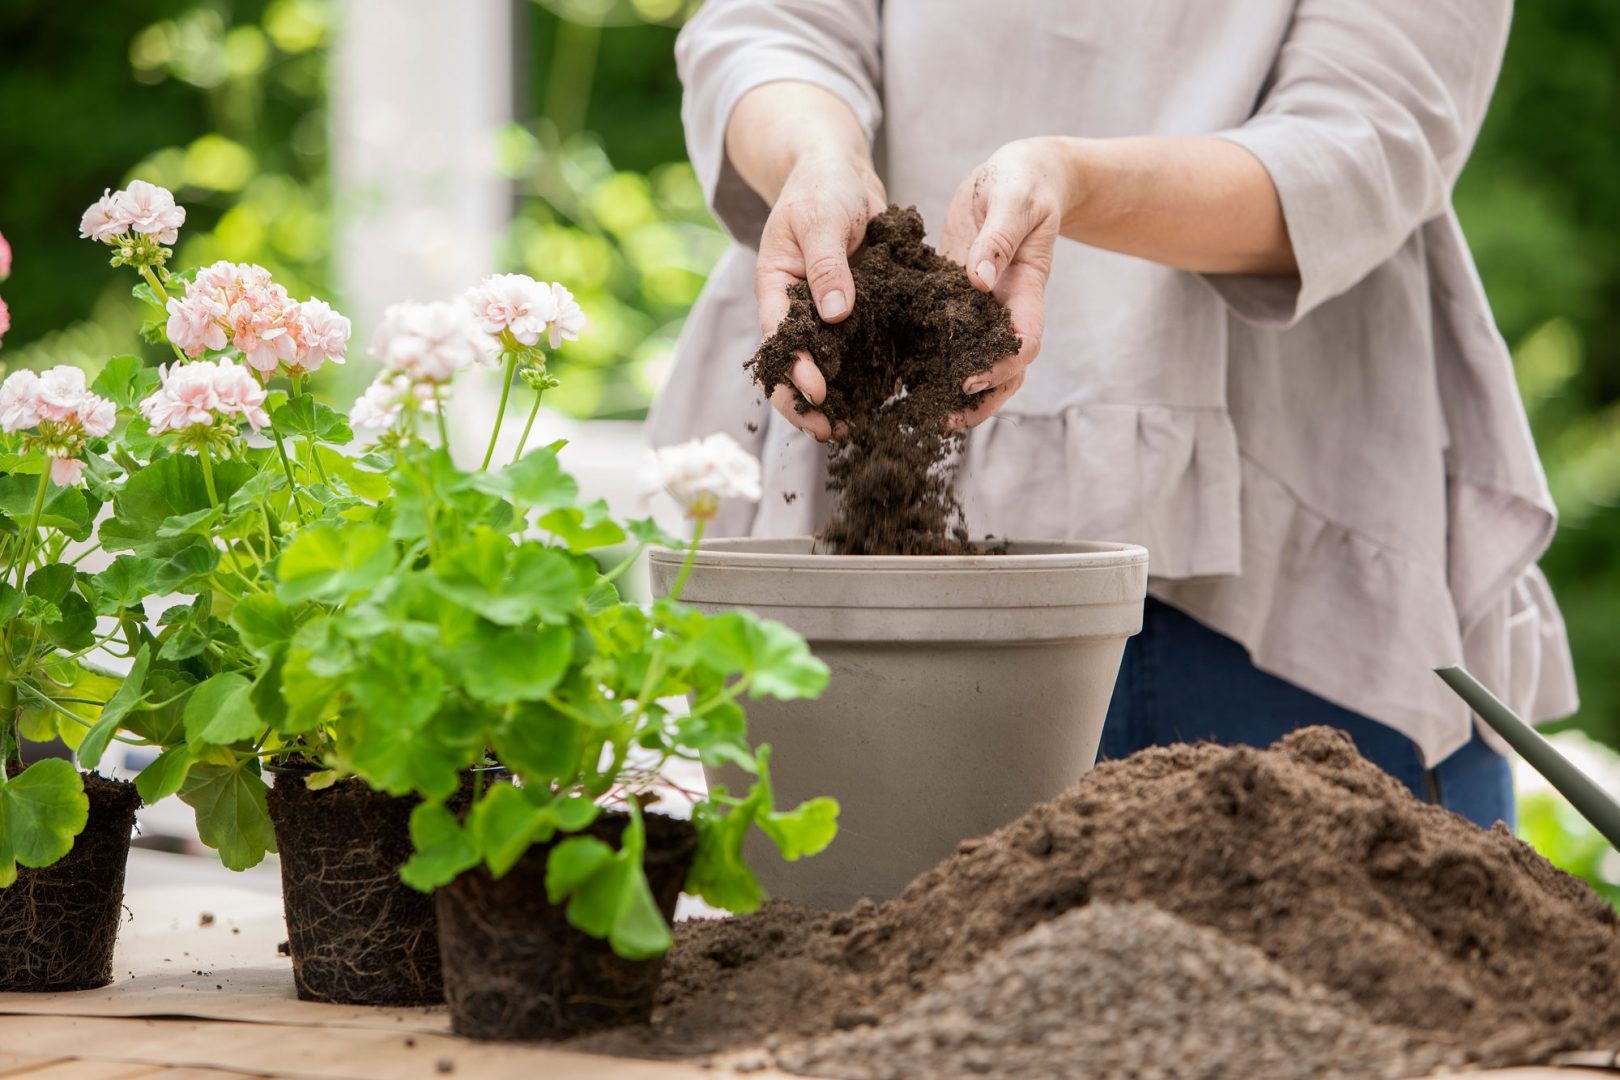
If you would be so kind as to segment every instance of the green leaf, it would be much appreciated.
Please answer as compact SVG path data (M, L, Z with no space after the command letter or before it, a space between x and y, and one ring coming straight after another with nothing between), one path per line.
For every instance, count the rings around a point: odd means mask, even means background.
M837 821L840 809L836 800L825 797L808 800L792 811L767 813L758 819L759 826L780 850L787 862L818 854L828 846L838 831Z
M560 903L614 861L615 852L607 843L594 837L574 836L561 841L555 845L548 859L546 881L548 898L551 903Z
M158 386L161 377L156 369L147 367L139 356L125 355L109 359L90 386L92 392L113 402L122 412L132 410Z
M142 799L148 806L178 792L187 778L192 761L188 747L180 744L166 749L137 776L135 783Z
M680 652L684 659L698 659L722 675L743 674L750 677L750 692L752 697L767 696L785 700L817 696L824 688L830 676L827 667L812 655L803 637L780 623L759 619L746 611L728 611L703 621Z
M149 647L143 644L139 650L127 676L102 709L100 717L85 735L77 750L79 760L86 769L97 769L106 749L121 724L134 708L142 702L150 663Z
M180 798L195 810L199 834L204 844L219 851L223 863L229 870L246 870L261 862L265 854L276 850L274 831L268 814L265 795L266 785L249 762L234 760L229 764L212 759L194 765L180 789Z
M26 591L29 596L36 596L58 605L71 591L76 579L76 572L73 567L62 563L54 563L39 568L29 575L26 585Z
M606 939L618 955L638 961L662 955L673 943L672 934L652 894L643 869L645 834L640 815L633 815L616 853L603 842L590 837L574 836L557 844L548 860L547 895L554 904L568 898L566 913L570 923L587 934Z
M281 555L278 564L279 584L278 595L284 602L291 603L312 599L337 600L371 588L383 580L395 566L396 556L387 530L373 524L348 522L341 525L319 523L301 532Z
M475 700L494 705L541 700L558 685L569 664L573 646L573 635L566 626L547 626L538 631L481 624L457 651L456 656L466 690Z
M663 530L652 517L626 522L626 530L638 543L661 546L669 549L680 550L688 546L686 541Z
M194 744L226 745L251 738L259 732L261 725L250 698L252 683L243 675L231 671L212 676L197 686L192 693L183 715L188 741Z
M578 496L578 484L563 470L558 462L556 449L548 446L531 451L522 458L497 472L475 474L472 481L477 490L513 501L527 508L544 510L573 504Z
M266 658L283 649L292 639L297 627L292 609L270 594L257 593L247 595L238 601L230 615L230 623L237 631L245 648L260 658Z
M67 854L88 820L88 798L84 795L82 777L70 762L59 759L48 759L33 764L11 779L0 783L0 889L12 885L17 878L17 865L38 868L50 865Z
M315 445L315 455L328 475L342 482L352 495L377 503L393 493L393 484L387 475L360 468L350 456L322 445Z
M212 595L197 596L192 604L176 606L165 611L159 622L165 627L161 637L163 643L159 653L159 659L179 661L201 655L213 643L231 639L225 623L211 615Z
M10 584L4 581L0 581L0 625L8 622L20 614L23 604L23 593Z
M724 812L716 800L722 792L711 790L709 799L693 805L693 821L698 831L698 847L685 886L687 891L698 895L712 905L737 914L746 914L758 910L767 896L741 854L743 841L764 801L762 788L757 786L748 799Z
M163 537L158 532L168 519L197 513L211 506L200 462L190 454L174 454L160 459L131 475L114 499L114 516L100 524L99 536L108 551L132 551L137 554L168 558L193 542L193 536ZM213 463L214 480L220 500L227 500L256 473L254 467L242 461L226 460Z
M346 417L330 408L316 402L313 396L307 394L292 399L275 410L271 416L273 426L280 434L314 439L328 444L341 445L352 441L353 435Z
M552 621L564 621L579 603L579 582L571 562L562 553L534 543L515 548L505 535L480 527L468 542L454 549L439 563L431 583L437 592L496 623L515 626L539 618Z
M584 508L572 507L558 508L543 515L538 522L539 526L554 534L574 552L615 545L627 539L623 528L609 518L607 504L600 499Z
M257 472L237 489L226 503L226 510L232 517L249 513L260 514L260 505L287 486L287 479L280 470Z
M574 776L580 765L583 746L579 722L543 703L518 705L494 735L493 744L500 761L521 776L526 784L566 780Z
M132 555L120 555L104 570L90 580L96 595L95 611L99 615L112 615L124 609L141 610L144 598L156 594L157 565L153 560Z
M209 587L208 579L220 562L220 552L209 541L201 537L192 536L163 541L181 546L166 549L167 556L155 563L154 588L158 593L200 591Z
M413 810L410 820L410 833L416 851L401 869L401 879L409 886L424 893L453 881L461 873L477 865L480 857L467 833L449 810L440 803L423 802Z
M40 520L41 527L58 530L76 541L87 539L90 534L95 511L82 488L76 487L62 487L53 484L49 487ZM32 508L37 495L39 480L37 475L13 474L0 474L0 512L24 528L32 518Z
M468 828L475 846L488 866L492 876L497 879L504 877L537 840L547 840L552 829L550 815L535 807L519 789L508 784L497 784L489 789L468 815Z

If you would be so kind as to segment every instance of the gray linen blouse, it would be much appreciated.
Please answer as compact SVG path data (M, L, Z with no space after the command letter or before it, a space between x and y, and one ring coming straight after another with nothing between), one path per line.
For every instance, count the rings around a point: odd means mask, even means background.
M797 79L827 88L849 104L870 136L892 202L918 205L936 235L956 184L1002 143L1033 135L1213 134L1246 147L1266 166L1278 189L1300 269L1296 278L1197 274L1061 239L1049 285L1047 337L1022 389L968 440L959 486L974 534L1132 541L1150 548L1154 594L1245 645L1257 666L1407 734L1432 766L1468 741L1470 716L1430 671L1461 660L1520 712L1541 720L1572 713L1577 703L1562 618L1535 564L1555 530L1555 514L1511 371L1449 198L1487 107L1508 31L1510 0L852 0L707 0L677 44L690 154L716 214L736 239L691 314L651 425L656 445L726 430L763 457L767 488L759 507L727 506L717 531L758 535L808 534L825 521L824 449L776 416L741 371L759 338L751 272L767 209L726 160L723 131L738 98L760 83Z

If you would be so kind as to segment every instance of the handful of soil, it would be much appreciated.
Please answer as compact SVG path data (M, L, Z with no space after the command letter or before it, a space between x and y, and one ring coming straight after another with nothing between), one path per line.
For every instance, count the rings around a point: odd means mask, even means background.
M834 427L848 432L830 448L828 486L835 498L833 517L822 539L834 553L928 555L966 551L968 543L950 460L963 438L946 430L947 418L972 406L974 398L961 390L966 379L1020 348L1007 311L991 296L974 288L964 270L924 243L924 224L917 209L892 206L869 222L863 244L849 261L857 295L850 317L835 325L821 322L806 283L797 283L789 290L790 314L745 367L767 391L790 383L789 374L800 350L809 352L827 380L827 396L818 408ZM800 397L800 412L813 408Z

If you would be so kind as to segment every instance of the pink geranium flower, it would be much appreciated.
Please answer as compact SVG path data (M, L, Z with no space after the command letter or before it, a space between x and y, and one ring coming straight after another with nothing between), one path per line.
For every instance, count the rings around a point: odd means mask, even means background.
M81 218L80 236L97 241L108 241L129 230L130 220L118 206L110 190L106 188L102 197L85 210Z
M29 442L49 456L51 477L62 486L79 483L85 463L80 459L87 439L105 437L115 428L117 417L115 405L88 390L82 370L64 364L38 375L25 369L11 373L0 386L0 429L10 433L28 431Z
M351 321L334 310L326 302L312 298L297 304L297 311L292 323L292 333L296 347L289 369L299 373L315 372L327 361L339 364L345 363L347 346L351 331Z
M113 212L117 220L125 221L133 231L153 236L162 244L176 243L179 228L185 223L186 209L177 205L174 196L168 189L138 179L131 182L128 188L118 192L112 196Z
M0 430L11 433L34 428L40 423L40 400L39 377L32 371L23 369L11 373L0 385Z
M529 346L535 345L545 333L555 314L555 304L550 288L525 275L517 274L502 274L488 276L480 285L468 290L463 298L484 332L490 334L508 331L517 342Z
M199 361L160 368L160 388L138 405L152 433L159 434L201 426L213 426L223 418L248 422L256 432L270 421L263 407L268 393L248 370L225 358L215 361Z
M588 325L587 318L569 290L558 282L550 285L555 313L550 327L549 342L553 349L559 348L563 341L575 341Z
M50 461L50 472L53 482L62 487L78 485L81 481L85 462L75 457L51 456Z
M12 264L12 251L4 235L0 233L0 281L3 281L9 277Z
M169 300L166 330L171 342L189 357L230 346L240 350L247 365L267 375L274 372L282 362L293 364L299 359L301 335L308 327L300 322L300 307L262 266L221 261L201 269L187 287L183 298ZM337 329L332 319L340 320L345 328L348 322L321 302L313 311L320 321L313 329L322 346L332 345Z
M3 298L0 298L0 340L9 331L11 323L9 309Z

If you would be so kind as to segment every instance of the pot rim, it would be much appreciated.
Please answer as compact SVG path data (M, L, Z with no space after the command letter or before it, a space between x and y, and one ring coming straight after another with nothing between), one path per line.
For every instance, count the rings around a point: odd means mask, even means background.
M929 555L920 556L890 555L861 556L832 554L813 550L819 539L807 535L784 538L720 538L701 542L694 560L694 566L774 569L834 569L846 571L917 571L1050 570L1092 568L1114 568L1148 563L1149 551L1140 545L1105 541L1039 540L994 541L1007 544L1012 550L1005 554ZM686 558L686 551L656 546L648 548L651 561L677 565Z

